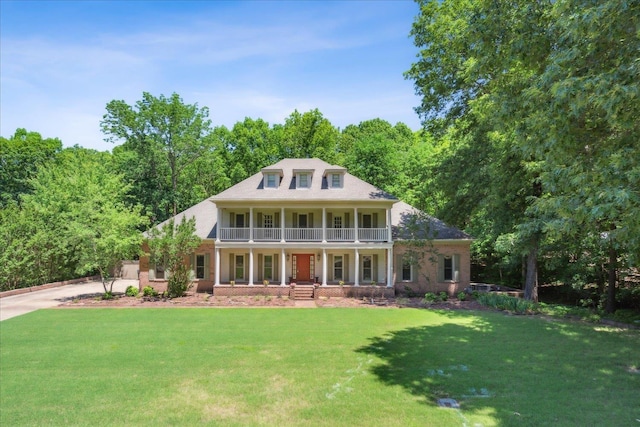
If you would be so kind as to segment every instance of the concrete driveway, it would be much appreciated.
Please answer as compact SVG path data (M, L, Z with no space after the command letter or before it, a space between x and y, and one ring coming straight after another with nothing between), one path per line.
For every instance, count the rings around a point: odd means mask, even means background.
M105 292L101 282L95 281L85 283L73 284L16 295L0 298L0 321L14 317L43 308L48 308L57 306L64 302L81 295L90 294L101 294ZM113 292L119 292L123 293L129 285L138 287L138 280L132 280L122 279L115 282L113 286Z

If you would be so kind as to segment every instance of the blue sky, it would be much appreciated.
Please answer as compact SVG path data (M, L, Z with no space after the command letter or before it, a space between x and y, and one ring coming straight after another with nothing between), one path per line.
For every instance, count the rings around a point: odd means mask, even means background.
M408 34L419 7L412 1L261 1L240 2L224 1L14 1L0 0L0 136L9 137L20 127L62 140L65 146L77 145L108 151L114 146L105 142L98 126L108 102L117 98L133 105L145 91L157 96L178 93L186 103L209 107L213 126L231 126L246 117L261 118L272 124L281 123L296 109L303 112L318 108L333 125L340 127L379 117L392 123L403 122L416 131L421 125L413 108L419 104L412 82L404 79L403 74L415 60L417 51Z

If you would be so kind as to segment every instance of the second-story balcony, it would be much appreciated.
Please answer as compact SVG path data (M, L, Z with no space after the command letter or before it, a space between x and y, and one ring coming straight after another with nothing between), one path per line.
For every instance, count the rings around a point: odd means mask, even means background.
M252 230L249 228L226 227L220 229L220 240L225 241L254 241L259 242L282 241L282 232L284 229L284 242L355 242L356 229L352 228L327 228L323 234L323 228L284 228L283 230L279 228L255 228ZM358 241L365 242L384 242L388 241L388 229L384 228L361 228L357 230ZM250 235L253 230L253 236Z

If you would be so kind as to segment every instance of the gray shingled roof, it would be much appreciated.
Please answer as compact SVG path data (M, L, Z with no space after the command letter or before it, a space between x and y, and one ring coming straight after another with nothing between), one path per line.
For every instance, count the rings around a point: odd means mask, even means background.
M404 202L398 202L393 205L391 214L392 218L392 234L394 240L423 239L427 238L432 239L471 239L470 235L454 227L448 226L442 221L434 217L430 216L408 204Z
M264 169L273 170L282 169L283 176L278 189L264 188L263 173L260 172L211 198L215 201L247 201L251 200L262 201L296 201L300 200L309 201L370 201L374 200L389 201L396 201L397 198L352 175L348 173L344 173L344 180L342 188L329 188L323 175L326 169L339 170L345 170L341 167L333 165L316 158L310 159L285 159ZM313 170L310 189L295 189L295 181L294 170Z
M208 198L178 214L174 218L176 224L180 223L183 217L190 219L195 216L196 224L196 235L203 239L216 239L217 223L217 206ZM171 218L157 225L156 228L160 228L171 220Z
M208 198L180 213L174 218L177 224L183 217L196 219L196 235L203 239L215 239L217 230L217 207L214 201L253 200L259 201L263 200L304 201L314 200L357 201L386 200L394 203L391 210L393 235L394 240L430 238L435 239L471 239L471 236L456 228L448 226L438 219L427 215L406 203L399 201L393 196L347 173L345 174L343 189L328 189L323 174L326 169L344 169L317 159L286 159L264 169L274 170L281 169L283 173L283 179L278 189L262 189L263 174L259 173L212 197ZM314 169L311 188L307 190L296 190L291 184L294 169ZM160 227L170 220L167 220L156 227Z

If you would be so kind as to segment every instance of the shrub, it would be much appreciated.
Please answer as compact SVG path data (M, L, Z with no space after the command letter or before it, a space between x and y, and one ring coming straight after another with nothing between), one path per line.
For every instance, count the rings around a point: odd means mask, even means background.
M125 295L130 297L134 297L138 296L139 292L139 288L133 286L129 286L126 288Z
M114 299L114 296L112 292L108 291L102 295L102 299L105 300L109 300Z
M148 297L157 297L158 295L158 293L154 288L150 286L147 286L143 288L143 296Z
M404 288L404 292L407 298L414 298L419 297L419 294L410 287L405 285Z
M439 297L434 293L430 292L427 292L424 297L424 301L426 304L430 304L439 301Z
M447 301L448 299L448 295L445 291L439 293L439 300L442 301Z
M477 299L480 304L500 310L510 311L511 312L521 314L530 314L539 312L538 306L534 302L510 296L492 293L480 293Z
M457 295L458 300L462 301L466 300L467 295L466 294L465 292L459 292Z

